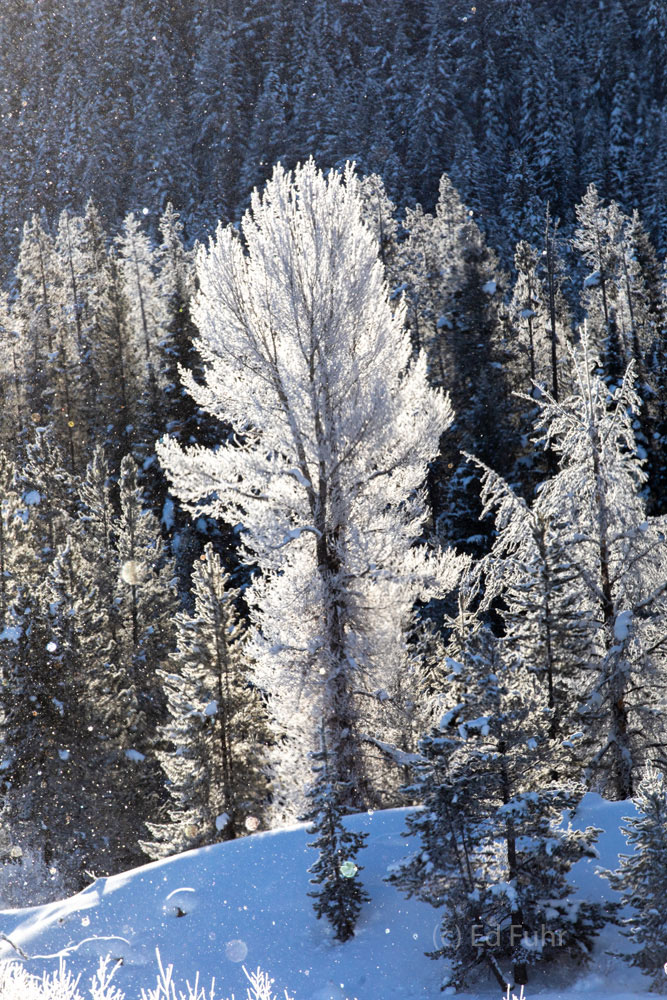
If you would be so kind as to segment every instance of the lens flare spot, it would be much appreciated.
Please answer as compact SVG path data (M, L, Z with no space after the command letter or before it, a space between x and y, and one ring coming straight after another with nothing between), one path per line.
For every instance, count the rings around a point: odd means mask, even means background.
M248 948L245 942L239 939L234 939L227 942L225 946L225 954L228 959L233 962L240 962L244 961L248 953Z

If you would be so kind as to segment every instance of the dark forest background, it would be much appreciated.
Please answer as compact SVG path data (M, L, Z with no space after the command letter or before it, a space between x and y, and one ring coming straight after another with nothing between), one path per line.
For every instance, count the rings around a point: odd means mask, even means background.
M362 171L380 173L394 202L434 207L440 175L446 171L467 205L481 220L491 245L509 262L518 238L531 239L547 201L565 225L573 223L573 207L590 183L627 211L637 208L659 252L667 251L667 72L665 56L667 13L661 0L450 0L222 0L218 2L150 0L23 0L0 11L0 114L3 130L3 155L0 164L0 231L6 266L17 246L23 223L33 212L81 211L89 196L95 200L106 224L115 229L127 211L147 207L153 224L169 200L181 214L189 241L202 236L218 219L237 220L254 185L263 183L278 158L288 167L312 154L322 168L354 159Z

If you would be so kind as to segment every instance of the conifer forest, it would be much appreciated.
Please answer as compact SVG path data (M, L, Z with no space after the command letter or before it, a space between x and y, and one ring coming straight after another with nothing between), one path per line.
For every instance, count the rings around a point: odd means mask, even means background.
M344 827L346 813L410 806L408 825L423 847L388 876L400 892L455 909L461 924L535 926L555 912L580 953L613 915L596 902L573 906L567 872L593 851L597 832L560 823L587 791L642 804L653 836L667 814L667 349L667 10L664 0L10 0L0 5L0 399L0 895L4 905L28 905L77 891L93 879L193 848L307 820L319 855L310 870L315 909L345 942L367 897L363 884L364 836ZM457 988L482 961L503 985L495 952L442 945ZM528 949L519 938L508 953L515 983L526 983L530 964L563 958L562 950ZM650 852L609 877L631 895L649 884Z

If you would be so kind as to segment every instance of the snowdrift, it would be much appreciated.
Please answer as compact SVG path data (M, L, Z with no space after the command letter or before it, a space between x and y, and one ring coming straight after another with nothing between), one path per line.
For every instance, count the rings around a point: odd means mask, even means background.
M304 825L257 834L238 841L203 848L97 881L72 898L30 909L0 911L0 961L22 961L31 974L54 970L62 957L75 975L81 974L82 993L96 971L101 955L122 961L113 981L130 999L155 984L157 948L164 963L173 963L175 979L207 985L215 977L217 996L246 996L247 981L242 968L266 970L273 977L276 994L282 996L285 987L296 1000L409 1000L439 997L443 963L426 958L424 952L438 946L442 912L415 900L408 900L382 881L389 867L415 847L402 834L406 810L389 810L350 817L350 828L369 831L368 847L359 858L365 869L359 873L373 900L362 911L354 939L342 945L334 941L326 922L316 920L310 903L307 868L315 857ZM614 927L602 934L589 969L555 969L533 976L526 995L546 1000L613 997L624 1000L647 994L648 980L605 951L629 947ZM613 898L608 883L595 873L598 868L616 867L619 852L626 849L618 826L632 807L626 803L608 803L589 793L574 822L601 827L598 859L579 862L574 873L578 891L584 898ZM483 978L470 996L497 996L497 985Z

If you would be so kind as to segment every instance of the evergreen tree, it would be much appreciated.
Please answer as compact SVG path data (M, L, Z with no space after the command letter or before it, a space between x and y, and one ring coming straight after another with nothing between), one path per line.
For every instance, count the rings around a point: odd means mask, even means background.
M475 567L475 575L483 578L483 597L479 605L482 613L498 606L505 633L505 644L527 671L539 680L549 717L549 736L567 738L576 733L580 725L579 711L590 693L590 671L589 652L596 628L583 608L575 586L579 571L560 532L560 522L551 520L540 508L539 500L528 505L500 476L483 466L482 489L483 513L495 511L495 539L491 552ZM571 774L575 765L572 759L568 766Z
M665 918L663 903L667 889L667 789L663 774L649 767L631 800L636 809L636 815L623 818L626 825L620 828L634 854L620 854L620 868L604 873L615 890L621 893L621 906L632 908L630 915L621 918L622 933L639 947L629 953L622 953L621 957L632 966L639 968L652 979L650 990L663 993L667 987L664 966L664 958L667 951L667 922Z
M77 725L82 693L80 678L71 674L57 633L52 630L58 614L49 607L49 581L44 586L20 595L14 604L9 625L5 625L2 642L2 732L4 752L2 821L14 844L26 852L37 848L45 865L54 867L71 890L81 888L80 876L85 860L85 826L79 814L81 783L86 766L85 742L80 758L77 753L81 733ZM50 579L57 575L60 567L57 558L51 568Z
M363 869L356 864L356 858L368 835L350 831L343 823L343 801L347 796L341 794L339 784L332 774L323 734L320 750L311 754L316 778L308 793L309 807L303 819L310 823L308 833L316 838L307 845L319 851L318 859L308 870L312 877L310 883L319 887L308 894L315 899L314 908L317 918L326 917L333 929L335 938L343 943L352 937L361 907L371 899L356 874Z
M126 775L125 780L119 780L118 808L127 827L133 831L126 842L132 846L147 838L146 822L159 816L166 802L160 770L155 754L160 724L165 720L165 695L157 672L166 662L173 649L177 603L173 588L173 567L163 552L159 522L144 505L141 490L137 485L137 468L131 457L126 455L122 462L119 487L120 514L115 525L118 574L115 583L115 603L118 617L116 683L111 676L111 686L120 681L123 701L130 712L126 723L116 737L121 773Z
M598 904L573 902L568 872L581 857L593 855L597 830L574 831L563 819L575 810L585 789L568 781L543 780L546 772L564 752L549 736L543 694L534 678L512 659L488 630L465 635L461 658L448 660L448 696L441 721L421 742L407 794L423 805L407 819L408 833L418 838L417 850L395 866L388 880L400 889L444 910L440 947L429 956L448 959L451 971L443 986L462 988L475 967L485 962L504 990L510 981L502 966L508 961L512 964L511 982L525 984L529 965L570 955L580 957L590 950L595 931L604 924ZM452 927L459 927L460 935L451 936Z
M450 390L456 416L451 437L442 442L439 456L429 469L429 493L434 521L441 537L475 549L482 540L478 524L479 506L470 471L461 451L470 451L484 459L500 453L509 464L516 444L508 404L507 345L500 313L503 277L495 254L487 248L481 232L446 175L442 175L435 215L425 214L418 205L415 210L406 210L404 227L410 235L401 247L403 278L408 287L410 323L415 344L427 348L430 383Z
M31 528L31 550L35 561L34 570L35 576L39 581L43 579L42 567L51 561L69 533L77 506L76 488L77 480L71 473L63 452L56 442L56 436L52 428L37 427L33 443L27 447L27 460L20 473L20 478L23 489L23 501L31 510L30 522Z
M161 744L169 749L157 750L157 756L166 778L169 795L168 822L148 825L157 842L143 845L149 856L160 857L220 840L229 840L257 828L267 806L268 784L264 749L269 739L265 708L258 692L250 685L242 648L242 630L234 605L239 593L228 589L229 577L222 571L220 560L209 544L193 572L194 613L177 615L177 650L160 674L167 697L168 720L160 727Z
M148 237L141 229L139 220L131 212L124 220L122 233L115 239L119 252L119 261L127 303L130 336L133 342L134 355L140 364L138 371L142 392L139 400L140 406L141 431L144 441L152 438L160 423L161 400L159 394L163 388L159 367L159 345L165 335L169 320L167 299L161 292L158 281L156 253Z
M22 347L23 360L27 367L20 377L24 380L25 405L33 420L45 427L55 418L59 405L55 397L56 387L48 377L57 345L56 338L57 291L59 282L58 271L53 242L37 217L33 216L30 222L24 224L16 276L19 294L13 306L13 317Z
M142 490L137 484L137 466L129 455L122 460L119 487L120 515L115 526L119 573L116 583L115 600L118 608L119 622L118 642L125 669L136 692L139 710L144 717L143 730L136 733L145 748L163 714L164 704L156 672L164 663L173 647L174 627L173 617L177 607L173 586L173 571L169 560L164 556L159 522L143 504Z
M19 593L20 584L25 574L24 562L28 528L26 507L22 500L22 493L15 466L4 451L0 451L0 625L4 626L10 619L9 612Z
M665 621L666 559L663 524L659 518L648 518L642 493L646 475L636 445L634 426L640 403L633 386L634 374L631 365L620 385L611 393L595 370L585 337L581 354L573 359L573 392L559 403L547 394L541 399L538 426L541 442L558 456L558 472L541 486L532 509L556 529L577 577L570 584L580 609L590 620L591 640L587 655L595 679L581 717L598 746L589 766L591 775L603 765L603 786L617 799L630 797L638 767L653 739L662 746L660 721L653 708L661 696L665 644L661 623Z

